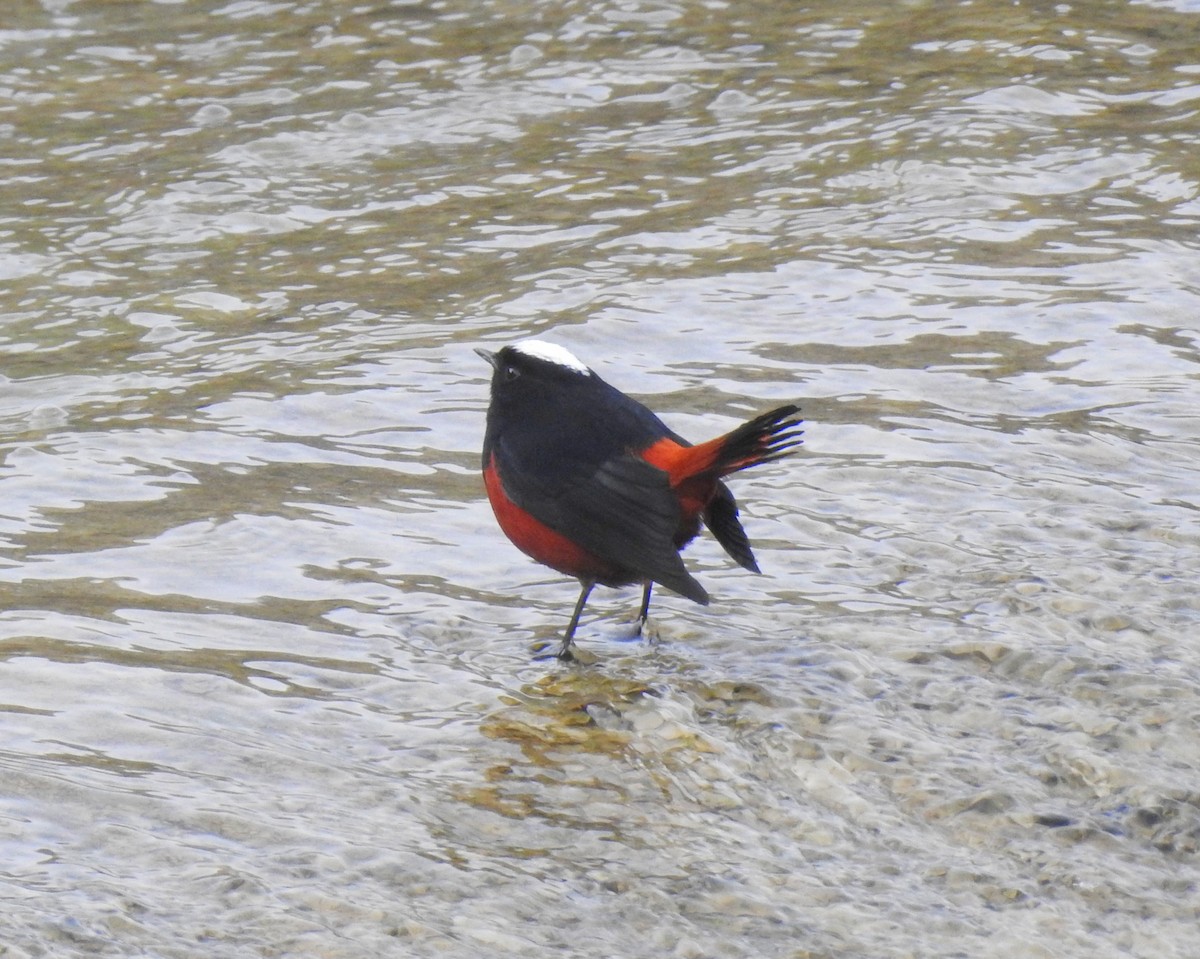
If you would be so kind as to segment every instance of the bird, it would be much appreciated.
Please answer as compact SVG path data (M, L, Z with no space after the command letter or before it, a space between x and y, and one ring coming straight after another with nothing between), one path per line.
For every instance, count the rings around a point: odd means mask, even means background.
M568 662L574 659L574 637L586 602L596 584L612 587L643 584L642 602L636 623L639 633L647 618L654 583L705 606L710 595L687 569L679 552L706 526L735 563L755 574L760 571L740 519L735 498L721 478L741 470L788 456L803 442L799 406L781 405L712 440L693 445L669 428L646 406L610 385L566 348L537 338L522 340L495 350L475 349L493 367L482 454L482 470L487 496L500 528L514 545L539 563L580 581L581 591L555 657Z

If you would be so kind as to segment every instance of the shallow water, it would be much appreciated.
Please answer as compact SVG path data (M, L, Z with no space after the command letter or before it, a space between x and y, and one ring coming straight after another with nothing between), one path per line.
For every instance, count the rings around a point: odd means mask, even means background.
M50 0L15 4L0 29L0 429L0 598L4 955L311 956L1192 956L1200 910L1200 602L1197 598L1200 327L1199 7L1189 2L749 4L607 0L589 4ZM765 576L736 570L710 539L689 548L689 563L715 599L708 609L660 595L647 642L628 640L636 593L598 590L578 639L596 664L568 669L532 659L565 625L576 587L525 560L494 527L477 472L488 371L471 350L531 335L552 337L698 440L773 404L799 397L809 424L801 456L738 476L734 485Z

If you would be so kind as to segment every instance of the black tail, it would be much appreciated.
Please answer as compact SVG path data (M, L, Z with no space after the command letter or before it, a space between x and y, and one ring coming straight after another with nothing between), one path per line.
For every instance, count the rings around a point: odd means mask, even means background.
M787 404L754 418L723 437L715 444L715 471L722 476L790 455L802 442L800 408L793 404ZM726 485L718 481L717 492L704 511L704 522L727 553L742 567L753 572L760 572L748 538L739 520L736 500Z
M705 509L704 518L705 524L725 551L743 568L756 573L760 572L747 535L739 520L736 501L732 493L723 482L718 482L716 494Z
M728 475L734 472L787 456L802 443L803 430L799 428L803 421L799 418L800 408L793 404L787 404L754 418L726 435L720 445L715 464L720 475Z

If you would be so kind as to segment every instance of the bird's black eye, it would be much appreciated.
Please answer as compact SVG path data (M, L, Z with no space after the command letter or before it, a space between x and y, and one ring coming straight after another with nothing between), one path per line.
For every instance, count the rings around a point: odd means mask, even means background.
M505 380L510 382L518 378L521 374L519 370L513 365L506 365L503 369L503 375Z

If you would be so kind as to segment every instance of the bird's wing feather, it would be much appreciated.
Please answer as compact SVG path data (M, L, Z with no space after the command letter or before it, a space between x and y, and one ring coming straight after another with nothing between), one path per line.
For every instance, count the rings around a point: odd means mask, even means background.
M631 579L649 579L699 603L708 603L707 592L688 572L672 540L680 520L680 505L665 472L629 453L605 460L589 473L577 473L569 483L555 482L552 489L532 478L530 472L505 467L501 450L500 472L507 496L534 518L596 556L631 573Z

